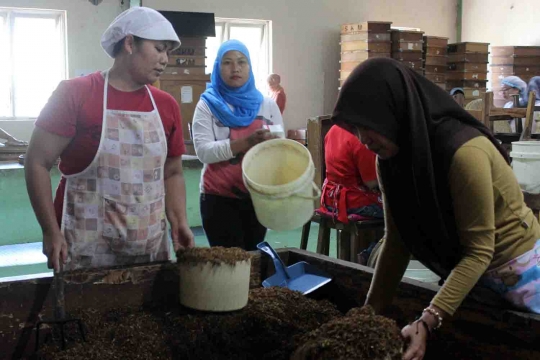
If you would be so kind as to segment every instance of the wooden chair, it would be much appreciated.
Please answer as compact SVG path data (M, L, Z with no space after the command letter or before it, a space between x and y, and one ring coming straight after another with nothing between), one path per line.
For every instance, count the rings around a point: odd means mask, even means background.
M523 131L514 133L504 134L494 133L495 137L500 140L504 144L509 145L514 141L521 141L530 140L535 107L536 95L532 90L529 94L529 100L527 108L495 108L493 105L494 99L493 92L486 92L484 96L484 108L483 112L485 125L489 127L493 131L495 121L505 121L525 118L525 125ZM515 127L519 130L520 126ZM518 125L522 122L518 121Z
M484 104L485 106L483 111L486 123L492 130L494 121L525 118L525 124L522 132L514 134L513 141L530 141L532 136L531 131L534 118L534 111L540 110L540 108L535 106L536 96L535 92L531 91L529 94L528 104L528 108L513 108L509 109L493 108L493 93L491 92L486 93ZM540 220L540 194L531 194L523 190L524 200L528 207L532 209L536 217ZM507 144L511 139L508 135L510 134L504 134ZM516 126L518 131L521 126ZM498 136L495 132L495 137L500 137L500 135ZM520 120L517 124L521 124Z
M315 167L315 182L319 188L321 188L325 179L325 172L326 168L325 163L324 138L332 126L331 116L328 115L324 116L319 116L308 119L306 139L307 137L307 146L313 160Z
M306 250L309 238L311 222L315 222L319 224L319 229L317 247L316 252L328 256L330 249L330 233L332 229L336 230L337 242L337 258L343 260L358 262L358 256L361 251L368 248L371 243L380 240L384 234L384 220L369 220L353 222L346 224L338 221L334 221L332 218L315 213L310 222L305 224L302 231L301 245L300 248Z
M330 233L332 229L336 229L337 239L337 256L339 259L356 262L358 253L368 247L372 241L376 241L381 238L384 231L384 220L375 220L352 222L345 224L326 216L315 213L311 220L303 226L300 248L306 250L309 237L311 222L319 223L319 230L317 248L317 253L327 255L329 255ZM332 126L330 116L321 116L308 119L307 134L307 146L313 159L315 166L315 182L320 188L324 182L326 170L325 162L324 139L326 135ZM321 204L317 199L315 206L317 209Z
M466 112L467 111L479 121L479 122L484 123L485 119L484 112L484 108L483 104L485 100L485 93L483 98L479 100L480 102L477 106L481 109L469 109L465 108ZM472 103L471 101L470 105Z

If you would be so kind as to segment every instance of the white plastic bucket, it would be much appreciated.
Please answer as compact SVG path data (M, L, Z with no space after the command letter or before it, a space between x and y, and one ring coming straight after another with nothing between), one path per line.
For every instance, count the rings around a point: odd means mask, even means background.
M513 170L515 174L521 189L532 194L540 194L540 141L522 141L518 142L512 142L512 150L510 154L513 160L512 163Z
M209 262L192 264L193 263L179 263L180 287L180 303L185 306L194 309L203 311L220 312L235 311L243 308L248 304L248 299L250 279L251 260L237 262L234 266L224 263L216 265Z
M310 154L306 147L293 140L285 139L274 139L258 144L248 151L243 160L242 169L244 182L251 196L257 217L261 224L272 230L279 231L293 230L302 226L310 220L314 211L314 199L320 198L320 191L314 182L315 168Z

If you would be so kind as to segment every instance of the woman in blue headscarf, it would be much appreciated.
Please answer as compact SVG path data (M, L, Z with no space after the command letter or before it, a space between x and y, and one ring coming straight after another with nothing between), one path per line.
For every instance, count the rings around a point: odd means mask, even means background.
M283 125L281 114L277 105L272 99L264 97L256 87L248 50L244 44L236 40L231 40L222 44L218 51L210 82L197 105L193 119L193 137L195 150L200 160L204 165L201 178L200 188L201 194L200 205L203 227L211 246L238 247L248 250L255 250L258 243L264 240L266 228L260 224L256 217L252 202L242 179L241 163L244 154L254 145L274 137L268 129L268 125Z

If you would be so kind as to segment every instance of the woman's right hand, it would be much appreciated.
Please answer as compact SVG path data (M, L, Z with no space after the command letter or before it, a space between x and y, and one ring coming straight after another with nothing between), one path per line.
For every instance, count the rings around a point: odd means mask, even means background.
M67 260L67 244L64 237L61 233L51 235L43 234L43 252L45 256L46 254L48 260L47 265L49 269L54 269L55 273L60 271L60 260L64 265Z
M271 132L267 129L258 129L250 135L244 138L238 139L230 142L231 150L234 156L238 155L238 154L247 152L250 148L264 141L272 139L277 138L277 136L271 134Z
M252 147L264 141L276 138L276 136L272 134L271 134L270 130L266 129L259 129L252 133L249 137L248 135L247 140L249 147Z
M426 346L428 335L427 329L420 323L420 319L411 324L404 327L401 333L406 342L408 343L406 352L403 355L402 360L423 360L426 350Z

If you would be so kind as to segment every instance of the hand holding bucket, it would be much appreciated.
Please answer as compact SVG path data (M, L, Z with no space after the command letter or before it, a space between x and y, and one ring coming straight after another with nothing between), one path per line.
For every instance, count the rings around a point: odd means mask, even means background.
M310 154L306 147L293 140L285 139L273 139L256 145L246 153L242 165L242 170L244 182L252 198L257 217L261 224L270 229L278 231L292 230L300 227L310 220L313 214L315 204L313 200L320 198L320 191L314 182L315 168Z

